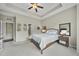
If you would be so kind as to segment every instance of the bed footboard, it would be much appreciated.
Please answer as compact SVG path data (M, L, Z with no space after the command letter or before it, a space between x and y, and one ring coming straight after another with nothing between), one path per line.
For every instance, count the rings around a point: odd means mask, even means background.
M41 50L39 46L39 45L35 40L31 39L31 42L40 50Z
M35 40L31 39L31 41L41 52L42 55L43 53L43 51L54 43L57 42L59 41L57 40L55 41L48 44L47 44L45 48L41 50L39 46L39 45Z

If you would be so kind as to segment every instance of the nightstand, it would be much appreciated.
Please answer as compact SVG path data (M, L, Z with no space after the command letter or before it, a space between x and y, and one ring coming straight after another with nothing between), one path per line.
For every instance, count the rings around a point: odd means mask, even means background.
M58 43L67 47L69 47L69 37L67 36L61 36L60 34L59 38Z

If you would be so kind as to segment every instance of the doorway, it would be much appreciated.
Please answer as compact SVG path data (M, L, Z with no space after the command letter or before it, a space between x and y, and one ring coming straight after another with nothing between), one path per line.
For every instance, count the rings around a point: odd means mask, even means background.
M6 20L3 21L3 29L4 37L3 42L7 42L16 41L16 17L7 17Z
M3 45L2 46L3 41L1 40L3 40L3 36L2 27L2 20L0 20L0 49L1 49Z
M6 23L6 40L5 38L4 42L13 41L13 23Z

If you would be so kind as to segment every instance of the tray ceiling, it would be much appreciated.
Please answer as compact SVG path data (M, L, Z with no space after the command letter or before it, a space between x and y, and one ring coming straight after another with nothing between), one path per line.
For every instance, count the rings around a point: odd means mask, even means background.
M1 7L0 10L6 11L10 12L17 13L31 17L33 17L37 19L44 19L59 12L66 9L75 5L76 4L70 4L66 3L68 4L55 3L37 3L45 8L42 9L38 8L37 7L38 11L39 12L35 12L35 10L34 9L28 10L28 8L32 5L29 3L2 3L4 4L0 4Z

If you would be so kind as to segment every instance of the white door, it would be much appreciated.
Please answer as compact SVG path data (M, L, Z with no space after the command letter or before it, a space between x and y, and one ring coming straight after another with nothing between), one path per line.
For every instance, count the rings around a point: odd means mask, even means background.
M3 35L2 26L2 20L0 20L0 48L2 48L3 39Z
M2 36L2 20L0 20L0 39Z
M6 40L10 40L11 39L12 41L13 37L13 23L6 23Z

